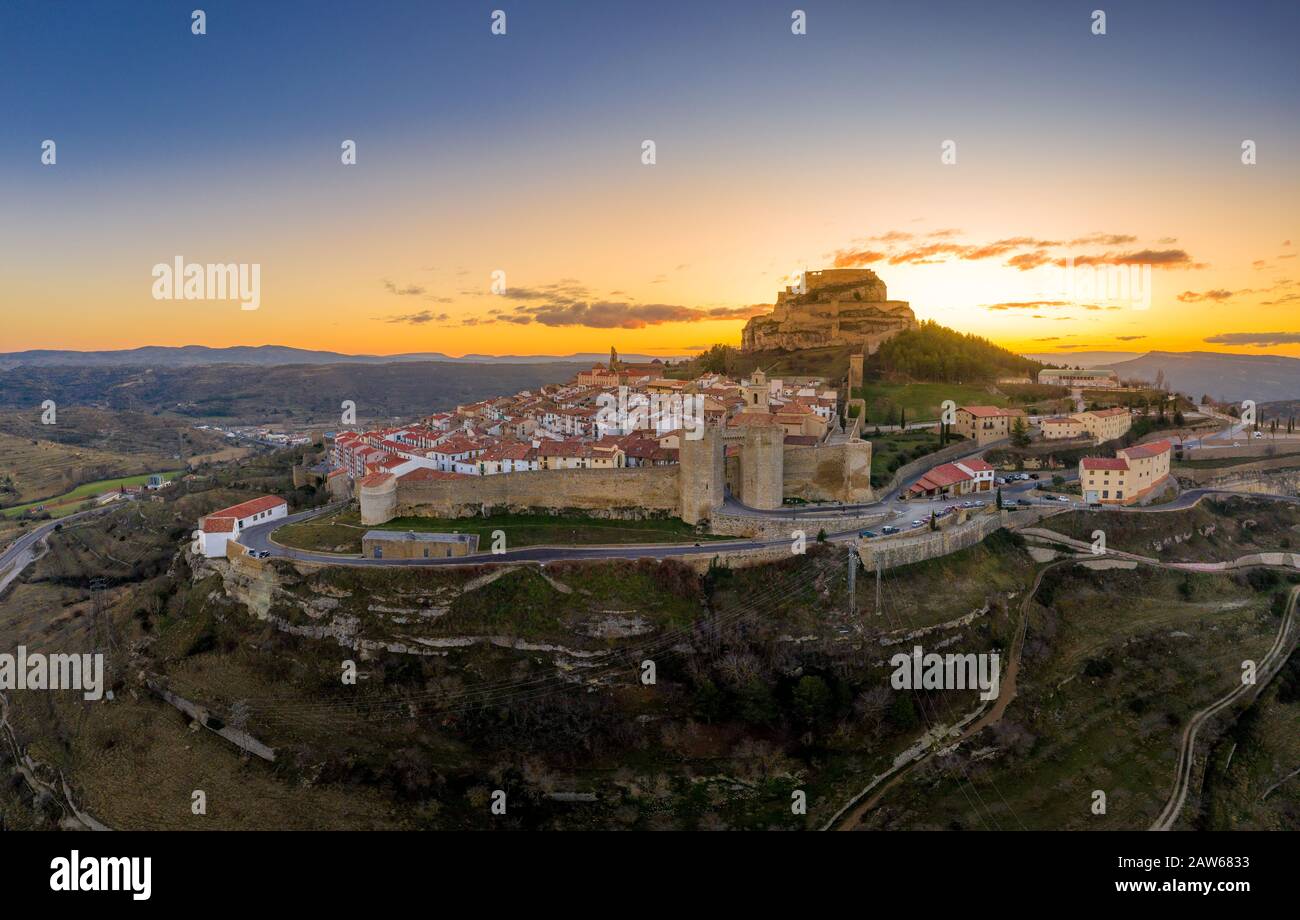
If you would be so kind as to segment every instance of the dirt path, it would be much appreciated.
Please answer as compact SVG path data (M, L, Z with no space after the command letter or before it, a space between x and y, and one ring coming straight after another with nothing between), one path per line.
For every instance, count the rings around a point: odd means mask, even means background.
M1013 640L1006 670L1000 681L998 696L990 710L964 729L955 741L943 748L956 747L1003 718L1007 708L1016 695L1020 659L1027 630L1029 606L1036 594L1046 573L1055 566L1075 560L1058 560L1043 567L1038 573L1033 584L1022 602L1016 634ZM935 739L936 743L917 753L913 759L896 767L892 774L886 774L858 794L860 798L875 788L874 793L846 813L830 822L839 831L853 830L867 813L878 804L883 797L913 770L934 755L940 739ZM885 779L878 789L874 787Z
M1171 830L1181 814L1188 795L1195 761L1195 746L1197 735L1202 726L1216 715L1246 697L1258 694L1275 675L1287 658L1294 643L1291 633L1297 599L1300 595L1300 586L1292 590L1285 617L1272 646L1260 664L1255 684L1240 684L1231 691L1194 715L1184 729L1181 740L1174 787L1164 808L1149 829L1155 831Z

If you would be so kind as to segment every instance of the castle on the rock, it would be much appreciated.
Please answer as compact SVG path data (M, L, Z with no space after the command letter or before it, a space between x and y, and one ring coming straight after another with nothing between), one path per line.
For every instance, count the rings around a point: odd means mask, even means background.
M863 269L829 269L803 273L801 281L779 293L772 313L749 319L742 333L742 351L794 350L843 345L858 346L867 354L873 354L882 342L903 330L916 327L916 319L907 301L888 301L885 283L872 271Z

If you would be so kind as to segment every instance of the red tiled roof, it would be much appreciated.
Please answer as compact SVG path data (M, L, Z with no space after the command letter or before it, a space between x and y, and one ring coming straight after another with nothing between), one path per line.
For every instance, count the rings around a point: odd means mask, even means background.
M1161 440L1123 449L1120 453L1130 460L1150 458L1171 450L1171 443L1167 440Z
M1081 468L1087 470L1093 469L1098 470L1126 470L1129 468L1127 462L1121 458L1086 457L1080 461Z
M994 470L994 467L982 459L978 458L970 458L957 461L961 466L973 472L989 472Z
M393 478L392 474L384 472L374 472L363 477L359 482L359 486L371 487L381 485Z
M236 524L236 519L232 517L218 517L208 516L203 519L202 526L202 530L206 533L234 532Z
M1092 411L1091 414L1098 417L1112 417L1120 415L1130 415L1129 409L1122 407L1114 407L1112 408L1104 409Z
M910 488L915 491L925 491L950 486L972 478L969 474L953 464L943 464L927 472Z
M779 426L779 423L775 417L767 413L749 412L742 412L729 419L727 423L728 427L766 427Z
M958 411L965 411L978 418L1005 416L1015 414L1009 410L993 406L961 406Z
M229 517L239 519L246 518L261 512L270 510L278 506L287 504L284 498L276 496L263 496L214 512L208 517Z
M1053 417L1051 418L1046 418L1041 420L1040 424L1081 424L1078 419L1070 417Z

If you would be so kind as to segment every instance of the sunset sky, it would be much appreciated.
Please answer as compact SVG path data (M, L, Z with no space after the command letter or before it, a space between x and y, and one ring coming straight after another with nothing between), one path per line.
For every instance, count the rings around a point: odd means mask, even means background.
M870 266L919 315L1024 352L1202 350L1300 355L1300 72L1295 49L1300 3L1153 2L898 3L762 2L307 2L10 0L0 5L0 349L273 344L380 354L415 351L504 354L607 351L681 355L716 342L738 344L742 324L796 271L842 265ZM155 301L151 267L175 260L261 264L261 309L243 312L233 301ZM1069 256L1084 264L1152 264L1151 306L1066 294L1058 263ZM807 10L807 35L791 34L791 9ZM207 35L190 34L194 8L207 11ZM1106 35L1092 35L1091 10L1107 10ZM490 14L505 9L508 34L492 36ZM357 141L357 165L339 162L344 139ZM41 165L43 140L57 142L57 165ZM506 296L490 293L492 271L505 271ZM656 165L642 165L643 140L656 142ZM956 164L941 163L943 141L956 141ZM1242 164L1244 140L1256 142L1256 165Z

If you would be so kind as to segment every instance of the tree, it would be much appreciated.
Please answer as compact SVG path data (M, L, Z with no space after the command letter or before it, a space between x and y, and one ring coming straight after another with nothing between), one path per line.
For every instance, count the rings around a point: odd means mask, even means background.
M1027 427L1022 416L1016 416L1011 429L1011 442L1016 447L1022 448L1027 447L1030 443L1030 439Z
M1000 486L996 491L996 506L1000 511L1003 507L1003 493Z
M824 680L816 676L808 675L801 678L795 687L792 696L793 707L799 719L809 726L815 726L826 718L830 713L834 700L832 692Z

